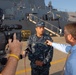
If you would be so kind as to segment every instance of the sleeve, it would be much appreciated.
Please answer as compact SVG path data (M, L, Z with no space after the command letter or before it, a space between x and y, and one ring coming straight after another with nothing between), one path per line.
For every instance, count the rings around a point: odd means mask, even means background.
M52 47L48 47L50 48L46 57L43 62L45 63L43 64L50 63L48 62L52 61L53 55L53 47L51 46Z
M33 61L33 58L34 56L32 52L32 46L31 48L32 42L32 37L31 35L27 41L27 47L29 50L28 55L28 59L31 61Z
M72 46L68 44L62 44L56 43L52 43L52 46L62 52L67 53L69 52Z
M53 47L52 46L48 46L49 50L47 55L43 62L44 62L44 64L48 63L48 62L52 61L53 55ZM52 38L49 36L48 39L49 40L53 42Z

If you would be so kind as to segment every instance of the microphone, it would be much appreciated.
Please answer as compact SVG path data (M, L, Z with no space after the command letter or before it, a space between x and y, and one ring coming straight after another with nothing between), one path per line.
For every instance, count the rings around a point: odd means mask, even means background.
M27 47L25 54L25 58L29 52L31 53L30 49L28 48Z
M25 56L24 54L25 58L29 52L31 52L29 48L25 49ZM22 59L23 57L21 54L19 58Z

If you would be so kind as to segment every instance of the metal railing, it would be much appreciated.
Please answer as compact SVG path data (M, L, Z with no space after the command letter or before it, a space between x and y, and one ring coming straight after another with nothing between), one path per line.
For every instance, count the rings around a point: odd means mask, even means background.
M62 30L61 30L57 27L52 24L48 23L48 22L43 20L32 14L29 14L29 20L35 24L41 21L45 23L45 30L46 30L51 33L57 36L60 36L62 34Z

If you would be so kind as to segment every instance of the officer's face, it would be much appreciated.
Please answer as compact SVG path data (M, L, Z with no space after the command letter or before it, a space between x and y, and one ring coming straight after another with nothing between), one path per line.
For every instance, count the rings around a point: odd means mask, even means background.
M42 35L44 32L44 27L36 27L36 33Z

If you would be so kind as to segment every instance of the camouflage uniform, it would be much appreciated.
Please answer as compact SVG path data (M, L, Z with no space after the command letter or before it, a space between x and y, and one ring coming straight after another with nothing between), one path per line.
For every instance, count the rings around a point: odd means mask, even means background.
M49 35L45 34L42 34L44 35L40 38L36 36L36 34L35 34L31 36L30 36L28 41L28 45L30 49L30 53L29 51L28 57L31 62L31 65L30 63L32 70L31 71L31 75L49 75L50 62L51 62L53 55L53 47L51 46L46 45L45 42L47 40L48 40L52 41L51 37ZM43 61L44 65L42 66L37 66L35 63L36 60Z

